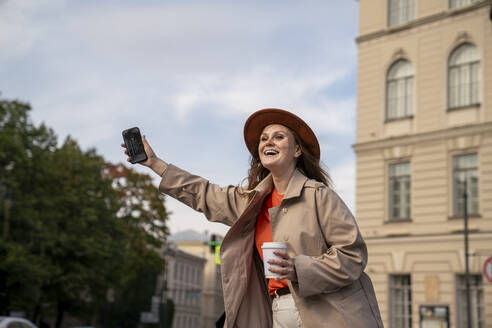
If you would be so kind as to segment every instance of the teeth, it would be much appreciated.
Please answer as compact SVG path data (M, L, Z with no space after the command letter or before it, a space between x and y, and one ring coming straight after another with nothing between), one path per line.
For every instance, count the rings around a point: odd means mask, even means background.
M266 155L275 155L279 152L272 150L268 150L263 153Z

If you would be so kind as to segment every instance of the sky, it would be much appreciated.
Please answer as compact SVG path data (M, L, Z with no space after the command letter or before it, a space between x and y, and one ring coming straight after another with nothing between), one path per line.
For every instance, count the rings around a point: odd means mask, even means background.
M138 126L160 158L220 185L239 185L247 175L249 155L243 140L243 126L249 115L258 109L274 107L286 109L302 117L316 133L321 146L321 160L334 182L334 188L351 209L355 211L355 157L351 146L355 143L357 62L358 1L352 0L246 0L242 1L208 0L0 0L0 98L28 102L32 106L31 119L36 124L44 123L55 130L60 143L70 134L85 150L93 148L108 161L115 163L127 160L120 147L122 130ZM168 223L171 234L190 229L202 232L226 234L228 227L218 223L210 223L200 214L167 196L165 204L171 214ZM135 164L135 170L153 175L156 187L160 179L149 169Z

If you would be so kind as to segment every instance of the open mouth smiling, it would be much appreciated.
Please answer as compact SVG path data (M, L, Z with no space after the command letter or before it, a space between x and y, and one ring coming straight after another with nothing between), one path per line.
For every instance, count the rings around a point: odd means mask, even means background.
M275 150L271 149L267 149L269 150L266 150L262 153L266 156L274 156L278 154L279 152Z

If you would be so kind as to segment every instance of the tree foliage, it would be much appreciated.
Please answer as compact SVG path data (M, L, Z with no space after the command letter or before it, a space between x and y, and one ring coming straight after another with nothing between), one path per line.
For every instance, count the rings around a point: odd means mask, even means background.
M41 253L39 240L45 239L43 221L43 213L39 210L47 200L37 196L43 194L51 163L51 156L56 146L56 138L52 130L47 128L43 125L36 127L31 123L28 117L30 106L21 102L0 100L0 197L2 225L2 239L0 245L0 255L6 261L0 261L0 311L10 308L24 308L28 300L26 296L39 300L41 286L48 276L50 268Z
M25 311L35 320L48 317L59 328L66 314L88 321L101 313L100 321L108 319L102 316L101 309L112 309L110 320L116 326L137 327L140 311L147 311L155 286L155 278L164 269L164 262L156 251L167 234L166 221L168 214L164 206L164 198L153 185L150 177L120 165L108 164L94 149L82 150L76 141L69 136L59 147L55 132L43 124L35 126L29 118L30 105L18 101L0 100L0 315L15 310ZM116 175L114 169L119 167L124 174ZM108 293L114 294L114 300L108 298ZM129 304L132 299L141 304Z
M137 326L140 318L140 312L148 312L150 307L150 300L148 296L155 293L156 278L164 269L164 263L154 250L162 246L161 240L169 233L165 222L169 214L164 206L164 195L159 192L152 183L151 178L147 175L139 173L120 164L115 165L106 162L105 174L113 178L113 186L121 199L121 206L118 212L118 217L125 222L130 246L127 253L123 271L127 273L123 276L116 294L116 300L108 314L111 325L124 328Z

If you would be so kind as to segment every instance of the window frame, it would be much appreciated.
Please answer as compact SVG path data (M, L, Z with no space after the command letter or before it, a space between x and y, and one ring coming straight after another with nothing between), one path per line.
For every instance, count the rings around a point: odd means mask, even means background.
M386 73L385 82L386 95L385 100L385 122L413 118L414 109L415 87L415 70L411 61L405 58L400 58L392 63L389 67ZM402 81L404 82L405 97L403 102L405 107L403 115L392 114L392 112L397 112L397 107L395 104L395 109L389 106L394 102L390 101L390 96L397 96L391 98L401 98L398 94L398 82ZM404 69L403 65L409 65L412 71L412 74L397 78L389 78L392 71L398 69L398 66L402 66L400 69ZM396 85L396 90L394 94L390 94L390 85ZM411 94L408 93L409 85L411 88Z
M456 177L457 174L464 173L467 180L468 197L467 201L468 217L480 217L480 180L479 167L480 169L479 160L480 160L478 151L469 151L465 152L452 154L451 159L451 198L452 202L451 207L452 218L464 218L464 213L460 210L459 198L462 197L463 188L457 188ZM455 164L460 157L465 157L468 156L476 156L476 162L475 167L464 167L457 168ZM473 177L474 171L477 180L475 187L475 197L472 198L474 185L470 181ZM475 209L473 203L474 201L476 204ZM461 203L461 208L464 206Z
M415 0L387 0L387 26L391 28L397 26L409 23L414 20L415 10ZM402 8L406 8L406 14L404 18L401 18L402 14L401 11L405 9ZM395 15L391 15L396 12L396 19L394 19ZM395 10L394 6L398 7Z
M412 288L412 280L410 274L389 274L388 299L389 299L388 318L389 326L395 328L411 328L413 323ZM401 299L397 300L399 295L395 295L397 291L400 291ZM397 323L400 318L402 320L403 326L401 326ZM398 310L401 305L401 311ZM408 282L408 285L403 283ZM400 279L399 282L395 280ZM400 301L400 305L398 301Z
M464 7L475 4L476 3L482 2L484 0L449 0L449 9L456 9ZM457 4L457 2L467 2L463 4Z
M447 110L450 111L458 110L463 108L467 108L480 105L481 87L482 82L481 77L481 58L479 50L477 46L470 42L466 42L460 44L453 48L448 57L447 66ZM453 56L463 47L474 47L478 54L478 59L473 61L462 64L457 64L451 63ZM459 81L461 78L460 71L467 66L469 78L465 85L468 89L468 93L463 96L467 98L466 102L460 99L452 100L456 97L459 98L464 91L459 87L464 85L458 83L458 87L454 87L454 83L452 83L452 72L457 71ZM476 100L473 96L474 84L476 89ZM472 74L476 74L476 80L473 80ZM452 88L456 89L456 91L452 92ZM474 70L476 65L476 71Z
M412 201L411 166L410 160L401 161L388 163L387 170L388 170L387 179L388 193L387 191L388 199L387 205L388 211L387 218L388 222L395 222L410 221L412 213L411 209ZM409 200L407 205L408 209L408 216L402 216L401 214L403 213L401 197L401 187L400 190L400 201L398 205L400 214L397 218L393 215L394 211L394 204L393 200L394 194L392 186L395 179L400 180L400 183L408 182L408 190L405 192L408 193L402 196L408 195ZM392 176L391 172L392 168L401 165L408 165L408 173L404 175Z
M483 276L480 274L470 273L470 294L473 328L485 328L485 306ZM455 274L455 297L456 327L459 328L468 328L467 322L466 305L466 274ZM478 318L478 324L476 323Z

